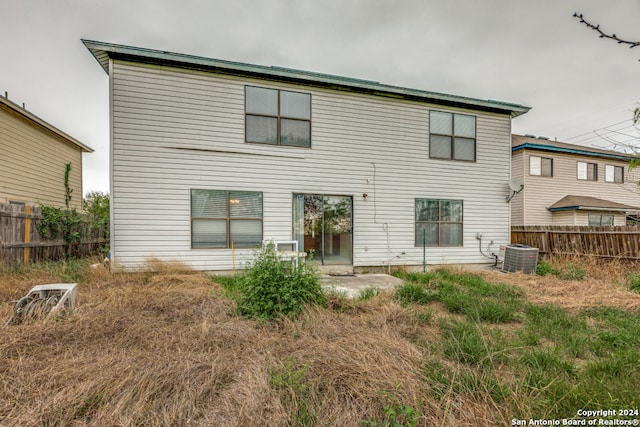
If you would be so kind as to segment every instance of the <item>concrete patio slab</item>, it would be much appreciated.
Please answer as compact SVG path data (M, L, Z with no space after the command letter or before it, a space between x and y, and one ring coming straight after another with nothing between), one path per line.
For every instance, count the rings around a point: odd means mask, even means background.
M321 276L321 284L323 289L343 293L352 298L357 296L363 290L369 288L376 288L381 290L394 288L404 283L401 279L385 274L345 274L331 275L325 274Z

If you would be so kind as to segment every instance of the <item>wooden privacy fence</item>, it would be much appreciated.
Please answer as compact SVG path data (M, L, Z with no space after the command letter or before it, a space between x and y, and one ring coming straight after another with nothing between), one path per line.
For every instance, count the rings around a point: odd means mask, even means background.
M101 254L102 248L108 241L102 231L93 229L89 226L85 225L79 229L79 241L67 243L62 236L46 240L39 234L37 225L42 219L42 209L38 207L0 203L0 264L10 265L18 263L26 263L54 260L61 260L70 256L81 257Z
M538 248L541 255L589 255L603 258L640 259L640 226L603 226L599 227L581 226L511 226L511 243L523 244Z

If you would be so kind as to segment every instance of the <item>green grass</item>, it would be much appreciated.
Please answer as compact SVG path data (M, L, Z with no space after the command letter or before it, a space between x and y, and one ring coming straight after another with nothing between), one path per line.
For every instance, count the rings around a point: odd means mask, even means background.
M562 307L528 303L520 289L506 285L489 283L477 275L438 271L425 275L400 273L396 275L407 281L406 289L398 288L396 301L425 305L427 311L433 304L442 304L449 314L436 319L440 334L437 340L426 345L431 355L425 359L422 373L433 397L437 399L489 396L496 405L506 405L514 418L573 418L577 409L586 407L605 409L619 407L640 408L640 400L636 385L640 383L640 311L630 311L609 307L587 309L570 313ZM577 280L584 276L579 267L569 265L559 275Z
M577 264L573 262L567 262L563 269L558 268L548 261L543 259L540 259L536 267L536 274L542 276L552 275L564 280L583 280L586 278L587 272L585 268L581 264Z
M627 285L631 291L640 293L640 273L629 273L628 276L627 281Z
M356 297L356 301L363 302L371 300L371 299L380 294L381 291L380 288L374 287L369 287L360 291Z
M287 360L284 366L270 370L270 382L272 387L279 392L281 402L287 409L290 414L293 414L290 426L307 426L316 425L317 415L311 410L308 395L308 386L305 379L305 368L295 368L291 360Z
M455 273L443 270L433 273L429 273L422 276L418 273L399 273L395 275L407 282L395 290L394 299L404 306L411 303L424 304L434 301L440 301L449 312L464 315L470 319L495 323L505 323L518 321L524 306L523 292L516 287L500 284L490 284L477 275Z

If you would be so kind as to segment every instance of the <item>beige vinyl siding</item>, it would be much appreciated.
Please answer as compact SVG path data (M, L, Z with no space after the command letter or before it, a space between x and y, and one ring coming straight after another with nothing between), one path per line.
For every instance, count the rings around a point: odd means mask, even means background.
M556 223L551 213L547 208L566 195L577 195L590 196L632 206L640 206L640 194L636 183L640 177L635 170L629 170L627 162L572 154L541 152L533 150L519 150L523 158L525 182L524 225L548 225ZM529 159L531 155L536 156L553 158L553 177L533 176L529 174ZM577 180L577 164L578 160L597 164L598 181ZM625 182L621 184L605 182L605 164L624 166L624 176Z
M626 226L626 215L617 214L613 214L614 216L614 226ZM588 224L588 218L587 220L587 226Z
M587 217L580 218L580 214L573 210L566 211L553 212L552 217L552 225L574 226L577 225L588 225ZM580 223L581 221L586 223Z
M416 265L422 263L422 248L414 246L415 198L458 199L464 201L464 247L427 247L427 264L492 262L480 254L476 234L482 232L484 248L493 239L492 252L509 240L509 209L505 201L510 159L510 117L394 99L241 78L167 67L115 61L112 66L113 154L112 170L113 242L112 253L117 265L133 268L142 266L149 257L187 262L196 269L232 269L232 254L238 268L252 254L249 250L191 249L189 195L192 188L263 192L263 239L291 240L292 236L292 194L298 193L353 196L353 246L355 266ZM285 89L309 93L312 97L312 149L244 143L244 89L245 85ZM477 117L477 159L475 163L428 159L428 113L430 109L471 114Z
M524 207L526 191L526 188L511 199L511 225L523 225L525 220ZM524 154L521 150L515 152L512 156L512 165L511 163L512 172L511 177L519 180L523 183L525 183L525 178L523 172L523 164Z
M29 204L44 204L65 207L65 190L64 183L65 165L71 162L70 186L73 190L70 206L80 209L82 201L82 154L79 148L38 125L7 109L0 107L0 202L14 201Z

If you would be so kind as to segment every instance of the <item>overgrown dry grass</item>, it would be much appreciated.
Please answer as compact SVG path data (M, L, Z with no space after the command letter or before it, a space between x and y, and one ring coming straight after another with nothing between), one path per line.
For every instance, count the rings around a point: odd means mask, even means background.
M442 356L435 343L442 333L437 321L444 319L461 319L435 304L426 316L423 306L402 308L386 292L362 303L332 296L325 307L310 308L295 320L283 318L274 322L259 322L238 317L234 303L223 296L223 289L205 275L155 264L154 272L113 274L81 264L73 272L55 266L0 273L0 319L9 319L12 309L10 302L24 295L34 284L53 283L74 275L80 286L77 308L65 316L0 329L0 425L41 426L108 426L159 425L273 426L308 425L357 426L368 420L383 420L390 406L410 407L419 412L418 425L494 426L508 424L514 407L523 405L530 391L515 392L500 402L489 385L480 384L468 393L457 393L452 387L431 381L434 366L451 374L483 379L483 366L471 366L456 374L456 364L448 360L431 363ZM576 291L558 291L569 282L555 283L555 279L496 274L496 281L512 281L522 287L531 300L557 298L561 303ZM602 296L622 286L593 279L580 284L598 288ZM621 303L621 307L635 307L634 294L627 292L624 298L605 301ZM577 298L581 307L591 302L586 296ZM500 373L502 361L495 360L495 371ZM521 413L529 414L531 409L523 407Z
M564 269L568 266L578 266L586 271L586 277L582 280L568 280L549 275L544 277L519 273L507 274L496 272L480 272L489 281L506 283L519 286L525 291L529 300L534 303L549 304L557 305L572 311L587 308L606 306L622 308L627 310L640 309L640 293L629 292L626 282L628 273L640 273L640 264L636 262L617 260L600 260L595 258L575 257L564 257L551 260L559 269Z

